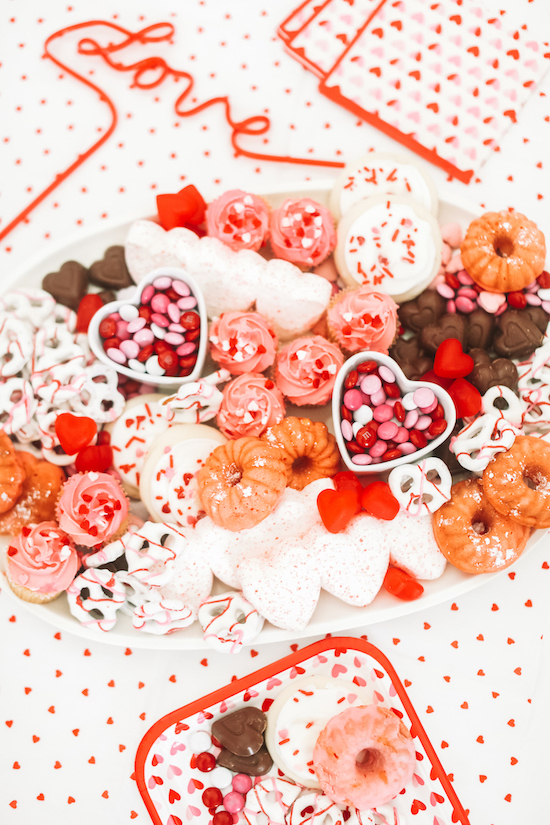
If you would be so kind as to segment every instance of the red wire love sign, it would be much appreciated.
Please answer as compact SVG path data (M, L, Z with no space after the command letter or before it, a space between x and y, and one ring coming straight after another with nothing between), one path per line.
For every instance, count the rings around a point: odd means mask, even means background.
M4 238L17 226L46 198L108 140L116 129L118 118L114 102L100 87L57 57L52 49L59 40L74 32L87 29L89 34L78 42L77 53L91 57L99 57L114 71L133 73L131 88L148 89L157 87L170 77L185 80L187 85L174 104L176 114L183 118L190 117L212 106L222 105L226 119L231 131L231 142L237 158L242 156L257 160L337 168L345 166L342 162L254 152L243 148L239 141L242 136L260 136L266 134L271 126L270 119L264 115L255 115L242 120L235 120L228 95L212 98L186 110L182 106L194 87L194 78L190 73L172 68L161 56L148 57L133 63L126 64L114 56L131 45L148 45L152 43L171 42L176 30L171 23L157 23L134 32L109 21L91 20L61 29L49 36L45 43L45 56L65 72L94 91L109 110L110 124L102 136L84 151L45 188L9 223L0 232L0 241ZM116 42L107 41L103 46L91 33L99 27L112 38L114 32L122 37Z

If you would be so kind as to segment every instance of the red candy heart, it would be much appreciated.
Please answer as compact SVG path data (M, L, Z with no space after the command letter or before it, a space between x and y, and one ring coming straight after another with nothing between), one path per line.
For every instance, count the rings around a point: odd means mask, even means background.
M317 507L325 528L332 533L337 533L343 530L347 525L351 519L357 512L357 493L353 490L324 490L317 496Z
M77 453L89 444L97 433L97 425L93 419L86 417L79 417L69 413L61 413L57 418L55 422L55 430L61 446L67 455L73 455Z
M448 391L455 405L457 417L462 418L475 415L480 411L482 398L480 393L475 386L463 378L457 378L449 387Z
M430 370L421 376L420 380L436 384L447 390L452 383L452 378L444 378L437 375L434 370Z
M387 591L398 598L407 601L411 601L417 599L423 594L424 590L423 586L416 580L400 569L393 567L389 567L384 578L383 585Z
M113 459L113 450L111 446L106 444L99 444L86 447L79 452L75 461L75 466L78 472L105 472L111 467Z
M93 316L100 309L104 306L103 301L98 294L93 293L83 296L78 307L76 322L76 328L77 332L84 333L88 331L89 324Z
M381 519L388 520L393 520L399 512L400 507L399 503L392 493L389 486L386 482L376 481L367 485L364 489L362 495L362 506L369 514Z
M160 223L165 230L187 226L194 229L202 224L205 217L206 203L194 185L188 185L176 194L162 194L157 196L157 207Z
M336 490L338 491L349 490L354 491L357 497L357 506L356 513L360 512L362 508L361 501L361 497L363 490L361 483L356 475L351 471L339 471L332 479Z
M474 367L474 362L472 357L463 352L462 345L458 339L452 338L447 338L439 346L436 351L433 370L437 376L445 378L462 378L470 374Z

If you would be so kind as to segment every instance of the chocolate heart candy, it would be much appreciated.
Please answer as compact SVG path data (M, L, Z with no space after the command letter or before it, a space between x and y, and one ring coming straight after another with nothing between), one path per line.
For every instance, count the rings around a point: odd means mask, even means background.
M522 311L528 314L531 319L542 332L545 333L549 320L549 316L541 306L528 306Z
M464 316L453 313L446 313L435 323L424 328L421 332L419 337L421 346L429 353L433 353L434 355L442 341L451 338L458 339L464 348L466 338L467 322Z
M257 752L251 756L239 756L224 748L217 757L217 764L230 770L239 773L243 773L252 776L260 776L264 775L271 769L273 762L271 757L264 744Z
M404 327L416 333L420 332L424 327L435 324L445 312L446 306L446 300L435 290L428 289L423 292L415 299L401 304L398 310L399 320Z
M399 364L405 375L410 380L418 380L433 367L433 358L427 355L420 345L419 341L417 337L413 337L409 339L399 338L390 350L390 355Z
M231 714L224 716L212 724L212 733L222 746L235 755L244 757L251 756L259 751L264 742L264 733L267 723L267 717L262 711L254 707L245 707Z
M530 311L507 309L497 320L497 329L494 337L493 348L496 354L505 358L516 359L526 358L533 353L535 349L541 345L543 340L543 333L537 324L532 318Z
M489 350L492 344L495 328L495 321L494 316L488 313L480 307L466 316L467 321L466 344L466 349L479 348Z
M76 261L71 260L63 263L58 272L47 273L42 282L42 288L54 297L57 302L77 311L81 300L87 292L89 276L89 270Z
M104 304L110 303L116 300L116 293L111 290L104 290L98 293L100 297Z
M94 262L90 268L90 278L91 282L99 286L114 290L118 290L129 286L134 283L130 275L126 265L124 247L119 245L115 245L107 249L102 260Z
M504 385L515 391L517 387L518 374L516 366L511 360L504 358L497 358L492 360L486 351L482 349L472 349L469 354L474 360L474 369L467 378L479 391L483 395L492 387L499 385Z

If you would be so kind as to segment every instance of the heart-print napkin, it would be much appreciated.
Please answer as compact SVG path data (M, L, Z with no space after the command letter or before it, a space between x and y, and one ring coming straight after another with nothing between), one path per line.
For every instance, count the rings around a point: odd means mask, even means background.
M533 35L524 24L518 29L507 23L506 12L492 13L473 0L360 0L329 0L286 42L285 49L322 78L319 91L457 178L467 183L496 147L549 67L550 49L541 34Z

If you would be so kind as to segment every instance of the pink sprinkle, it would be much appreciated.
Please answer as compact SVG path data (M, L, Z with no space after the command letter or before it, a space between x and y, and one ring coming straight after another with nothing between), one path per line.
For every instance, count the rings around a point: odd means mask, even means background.
M183 356L190 355L196 348L196 344L193 342L187 342L179 346L176 350L176 354L179 356Z
M442 283L437 286L436 290L440 295L446 299L454 299L455 292L450 285L446 283Z
M144 289L141 295L141 303L145 305L149 304L151 299L155 293L155 288L151 285L147 285Z
M133 334L142 329L146 325L146 321L144 317L139 317L128 323L127 329L128 333Z
M183 297L190 296L190 288L187 283L180 280L173 280L172 287L177 294Z
M168 289L172 284L172 279L167 276L160 276L153 281L153 286L157 289L161 290Z
M366 454L354 454L351 459L353 464L362 465L367 465L373 463L373 460L371 456Z
M180 298L177 302L177 306L182 310L189 310L194 308L197 304L197 299L191 295L190 297L186 297Z
M383 404L376 407L373 412L373 416L374 420L380 423L390 421L393 416L393 409L389 405Z
M106 353L110 359L121 365L125 364L127 360L126 356L124 354L119 348L112 348L107 349Z

